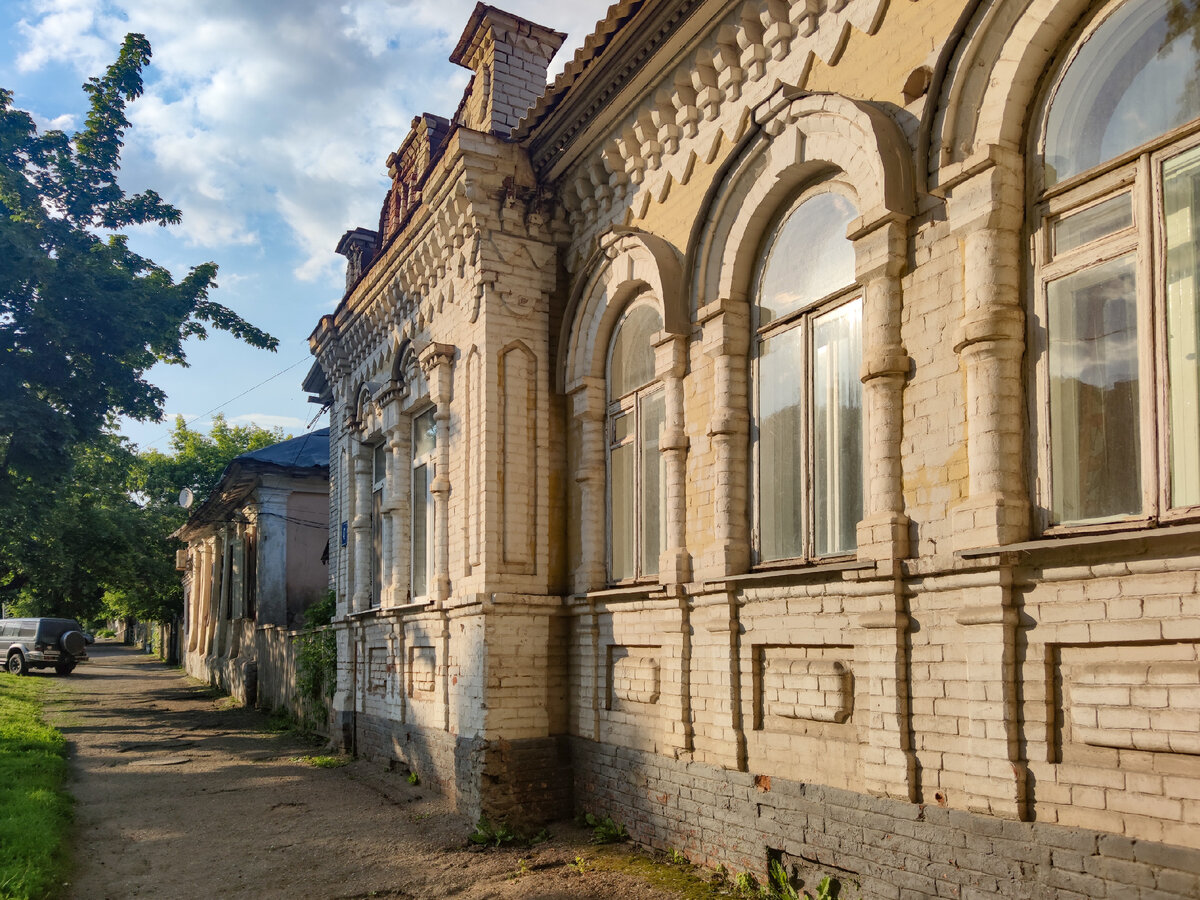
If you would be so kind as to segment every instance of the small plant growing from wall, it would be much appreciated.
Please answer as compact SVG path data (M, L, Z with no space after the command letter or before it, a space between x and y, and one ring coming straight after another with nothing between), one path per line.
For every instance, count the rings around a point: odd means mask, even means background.
M408 784L415 786L420 784L420 780L419 776L416 771L410 771L407 777Z
M337 660L335 631L324 626L329 625L336 611L336 595L331 589L324 599L310 606L304 615L304 632L296 636L296 685L298 697L306 710L315 709L324 711L327 701L333 697L336 685L336 670Z

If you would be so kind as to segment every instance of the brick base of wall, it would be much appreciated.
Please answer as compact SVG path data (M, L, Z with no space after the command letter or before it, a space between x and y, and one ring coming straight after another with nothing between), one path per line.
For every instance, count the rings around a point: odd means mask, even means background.
M1061 898L1067 900L1132 896L1162 900L1200 897L1200 851L1060 826L1003 820L971 813L872 797L854 792L728 770L574 738L570 741L575 770L575 796L578 809L610 816L626 825L633 839L657 848L682 850L695 862L765 876L769 858L779 858L813 893L821 877L831 874L844 884L840 897L901 900L929 897L980 898Z
M504 741L459 738L442 730L398 723L382 717L357 712L346 730L353 732L353 747L360 756L388 761L416 772L422 781L455 799L458 811L473 820L483 815L494 821L503 821L526 830L571 815L573 792L571 757L566 738L552 738Z

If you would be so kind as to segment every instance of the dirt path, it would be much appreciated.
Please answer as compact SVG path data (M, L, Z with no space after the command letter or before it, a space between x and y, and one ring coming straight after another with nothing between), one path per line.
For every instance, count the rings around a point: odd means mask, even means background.
M685 896L676 890L652 888L639 874L644 864L623 847L616 854L586 844L587 832L568 824L553 827L551 841L533 848L481 851L464 849L470 827L441 797L374 763L357 761L338 769L315 769L301 758L323 752L289 734L270 733L265 716L252 710L229 708L209 689L133 650L112 644L95 645L92 663L81 667L55 694L47 717L70 741L72 772L69 788L76 798L75 869L68 896L81 900L134 897L195 898L521 898L528 900L619 897L625 900L663 900ZM583 874L572 862L583 856Z

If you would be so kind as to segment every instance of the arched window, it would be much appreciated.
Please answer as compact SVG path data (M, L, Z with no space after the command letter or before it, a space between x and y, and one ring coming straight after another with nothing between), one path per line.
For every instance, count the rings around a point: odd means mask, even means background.
M1037 356L1039 501L1043 529L1177 517L1200 509L1200 326L1198 279L1200 272L1200 55L1193 37L1200 24L1200 5L1194 0L1130 0L1108 6L1093 20L1048 91L1031 176L1036 190L1034 318Z
M610 345L607 368L608 501L609 575L614 583L656 575L665 535L665 487L659 441L665 421L664 390L656 379L654 339L664 326L658 309L646 299L632 303L617 323Z
M753 382L754 392L755 548L759 562L828 556L853 552L863 507L861 347L862 299L855 281L854 247L846 237L849 224L858 214L853 204L840 194L824 188L806 194L784 214L769 236L759 272L754 308Z
M411 517L411 596L414 601L427 595L429 591L429 576L432 566L434 510L430 488L434 475L437 428L434 407L429 407L412 418L411 455L412 470L410 507Z

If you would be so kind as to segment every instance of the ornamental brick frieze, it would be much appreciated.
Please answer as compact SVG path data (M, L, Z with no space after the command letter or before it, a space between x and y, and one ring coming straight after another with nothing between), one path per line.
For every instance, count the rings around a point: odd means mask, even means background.
M832 67L840 60L852 27L870 35L879 28L886 6L885 0L833 0L827 4L808 0L749 0L709 33L696 52L663 79L657 91L644 91L645 101L585 160L576 165L562 195L573 226L603 227L624 220L627 209L645 209L652 199L663 199L673 183L687 185L699 159L711 163L722 144L738 140L747 125L746 112L765 100L780 81L803 86L816 57ZM534 158L539 169L552 161Z

